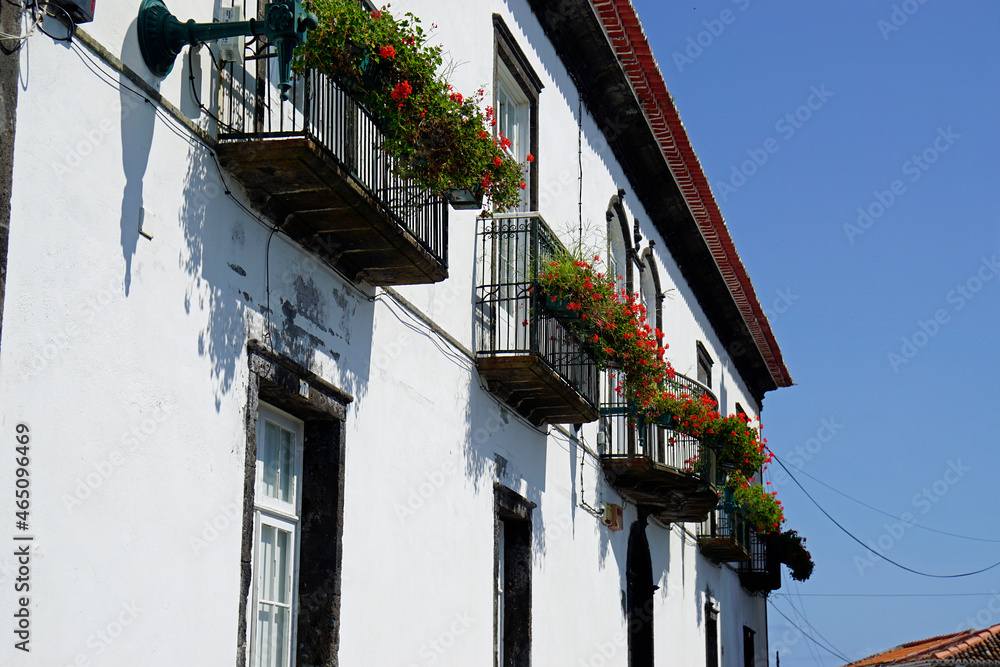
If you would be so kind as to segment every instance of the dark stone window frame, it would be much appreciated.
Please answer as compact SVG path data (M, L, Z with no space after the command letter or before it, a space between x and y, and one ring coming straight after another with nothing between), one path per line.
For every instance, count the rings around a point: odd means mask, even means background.
M624 265L625 272L624 274L625 286L630 294L635 293L634 282L635 264L638 258L633 241L633 234L629 227L629 220L623 204L624 190L619 190L618 194L611 197L606 213L606 220L608 224L608 254L612 254L611 241L611 227L613 220L617 218L621 233L625 250Z
M536 505L500 483L495 483L494 538L494 583L499 578L499 559L504 557L505 587L504 640L505 656L499 656L496 639L500 615L496 595L494 595L494 645L495 667L530 667L532 590L531 583L532 553L532 511ZM500 553L500 524L502 520L505 528L505 553Z
M712 389L712 370L714 365L714 361L701 341L696 341L697 362L699 371L704 368L708 381L704 383L708 388ZM699 376L701 375L700 371Z
M654 595L658 587L654 582L651 554L647 535L645 531L647 524L645 512L640 511L639 516L631 525L627 544L625 605L628 637L628 667L654 667Z
M755 637L756 631L747 626L743 625L743 657L744 667L754 667L755 663Z
M517 44L512 33L499 14L493 14L494 36L494 74L501 62L514 78L529 101L529 152L535 156L535 162L528 165L528 182L530 186L529 210L536 211L538 206L538 168L540 157L538 153L538 105L540 93L544 86L521 49Z
M710 598L705 604L706 667L719 667L718 622L719 610Z
M302 505L299 522L299 533L296 644L293 648L298 664L338 667L344 492L344 426L347 406L354 398L300 365L271 351L254 340L248 344L249 371L247 405L245 414L246 442L239 610L237 666L246 667L249 658L248 633L248 606L253 578L252 559L254 540L255 487L257 455L256 425L261 401L304 421L302 489ZM308 385L308 396L302 396L304 384Z
M654 326L662 331L664 330L662 311L662 305L665 298L663 294L654 252L651 245L642 250L639 263L641 272L649 269L655 293L655 322Z

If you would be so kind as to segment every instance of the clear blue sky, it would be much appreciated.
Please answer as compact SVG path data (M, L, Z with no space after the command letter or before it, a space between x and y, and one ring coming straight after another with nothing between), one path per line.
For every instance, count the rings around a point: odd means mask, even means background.
M767 394L763 415L768 443L820 505L857 537L907 567L941 575L976 570L1000 561L1000 503L996 496L1000 451L1000 264L1000 157L1000 3L986 1L900 0L765 3L761 0L688 1L633 0L673 97L777 337L796 386ZM771 652L780 647L782 667L844 663L791 631L778 609L819 640L816 631L851 661L900 643L956 630L1000 624L1000 567L970 578L936 579L911 574L876 558L838 529L775 466L768 472L787 507L788 525L805 535L817 566L812 580L800 585L786 578L769 609ZM989 541L965 540L898 523L819 484L809 476L872 506L930 528ZM834 597L829 594L934 594L938 597Z

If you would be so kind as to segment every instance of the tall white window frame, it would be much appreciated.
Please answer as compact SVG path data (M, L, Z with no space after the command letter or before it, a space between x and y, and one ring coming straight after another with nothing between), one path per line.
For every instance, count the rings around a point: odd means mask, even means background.
M519 211L526 212L530 210L531 194L531 185L530 170L532 165L527 162L527 156L531 151L531 132L530 128L531 110L531 100L505 64L499 57L496 64L494 108L498 137L503 136L511 142L504 150L507 154L525 168L524 176L526 188L522 193Z
M614 281L616 291L629 288L628 278L629 245L623 230L628 224L623 218L625 214L614 197L607 214L607 265L608 277ZM631 448L637 444L632 433L632 428L624 418L612 418L609 423L607 436L614 451L619 454L626 453L632 454ZM616 392L616 387L624 383L625 377L621 370L613 369L605 373L606 403L610 405L622 405L626 400Z
M250 635L250 664L254 667L294 667L298 576L298 558L300 539L303 422L288 414L261 402L257 422L257 462L255 472L254 539Z
M659 294L657 288L654 272L653 260L651 254L646 254L642 262L642 269L640 273L640 300L646 309L647 323L653 327L662 329L661 323L657 316Z
M623 221L620 216L617 206L612 206L611 215L608 220L608 267L609 277L615 280L615 289L619 290L627 287L628 273L627 265L629 248L623 230Z

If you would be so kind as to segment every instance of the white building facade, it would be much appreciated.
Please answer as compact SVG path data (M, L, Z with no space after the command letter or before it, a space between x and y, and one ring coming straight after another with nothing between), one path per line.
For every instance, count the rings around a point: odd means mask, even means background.
M3 61L0 83L6 126L0 161L9 184L0 342L0 465L9 547L2 558L0 609L10 626L0 662L11 665L500 665L764 666L767 656L766 584L753 569L751 537L727 554L716 528L715 481L686 471L683 461L700 446L654 428L641 435L621 417L599 415L615 401L608 380L527 291L538 237L595 249L657 317L673 365L695 391L712 391L723 412L759 416L764 393L792 382L628 0L394 2L389 11L417 13L454 64L449 80L460 91L485 87L520 155L534 154L524 211L494 218L456 209L385 176L365 118L330 81L298 79L289 103L276 98L272 63L251 58L218 66L218 48L184 49L166 78L151 74L138 51L135 2L104 0L68 42L50 18ZM171 0L173 14L207 23L220 16L218 5ZM621 531L605 525L605 505L622 507ZM6 5L3 32L23 29Z

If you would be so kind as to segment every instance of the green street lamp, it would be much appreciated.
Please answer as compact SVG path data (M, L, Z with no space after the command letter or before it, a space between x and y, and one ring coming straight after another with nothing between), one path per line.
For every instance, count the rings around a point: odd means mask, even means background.
M145 64L155 75L162 77L169 73L176 57L185 45L196 45L200 43L236 36L263 36L276 47L279 63L281 99L287 101L290 86L292 52L294 47L305 40L305 31L317 28L318 20L315 14L305 11L298 0L274 0L266 6L263 22L252 18L246 21L223 23L197 23L192 19L182 23L167 8L162 0L143 0L140 6L137 24L139 45Z

